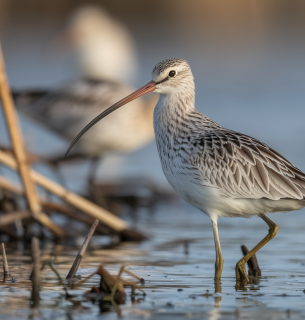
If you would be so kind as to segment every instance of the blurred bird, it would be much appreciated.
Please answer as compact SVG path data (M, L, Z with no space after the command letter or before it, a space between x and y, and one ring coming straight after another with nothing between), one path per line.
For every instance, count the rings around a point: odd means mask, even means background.
M149 92L155 92L160 94L160 98L155 108L154 115L154 129L160 159L165 176L176 192L192 205L210 217L213 227L216 254L215 279L219 283L223 267L223 261L219 239L217 222L219 217L246 217L259 216L269 225L269 231L266 237L260 242L235 265L237 285L249 281L246 271L245 263L261 248L277 234L278 226L264 214L274 212L285 212L302 209L305 205L305 174L277 152L264 143L247 135L224 128L195 109L195 86L192 72L187 62L181 59L167 59L157 64L154 68L152 74L153 80L146 85L115 104L91 121L75 138L68 149L67 154L78 140L93 126L107 115L131 101Z
M53 41L49 51L56 55L68 51L75 50L81 74L94 79L105 79L125 83L131 83L137 73L138 67L135 46L133 39L126 27L112 17L104 10L100 7L92 6L85 6L76 10L70 17L66 29L57 36Z
M76 46L79 64L84 75L82 79L70 81L53 90L25 90L18 92L13 92L18 110L28 117L47 127L66 139L72 139L88 121L97 115L107 107L123 97L133 89L122 82L132 77L136 68L134 48L131 37L125 28L102 10L95 7L85 7L78 10L72 17L62 39L69 39L69 45ZM91 176L94 175L98 159L110 152L129 152L142 146L154 138L153 127L152 123L154 104L147 100L140 100L133 103L125 113L112 115L107 126L96 127L91 133L87 140L83 140L71 158L80 157L88 157L94 160L94 165L91 166ZM53 164L64 160L63 157L53 157ZM116 130L112 123L120 125Z

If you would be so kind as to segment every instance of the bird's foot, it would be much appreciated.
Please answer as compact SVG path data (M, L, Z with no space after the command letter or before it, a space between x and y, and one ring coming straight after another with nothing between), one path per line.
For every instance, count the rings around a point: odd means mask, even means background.
M246 270L245 262L246 263L242 258L236 265L235 272L236 270L236 282L239 283L243 284L246 283L250 283Z

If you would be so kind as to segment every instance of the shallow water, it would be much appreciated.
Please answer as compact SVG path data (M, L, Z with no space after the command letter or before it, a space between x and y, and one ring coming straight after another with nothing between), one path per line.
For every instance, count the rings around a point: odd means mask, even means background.
M129 269L145 279L144 289L147 296L137 295L133 301L128 287L126 303L120 306L124 319L242 319L246 318L275 319L298 319L305 318L305 255L303 227L305 223L304 211L286 214L273 214L269 216L279 225L278 235L258 253L257 257L262 271L262 277L254 279L255 284L248 285L242 290L235 290L234 265L242 256L239 245L244 244L250 249L267 234L267 225L260 219L221 219L219 229L225 263L221 286L215 287L213 279L215 253L214 248L211 224L208 218L184 203L159 207L154 214L142 210L138 216L137 226L150 235L150 239L140 244L124 243L110 249L104 249L110 238L94 235L77 273L83 277L90 275L102 262L111 273L117 273L122 264L128 265ZM45 319L90 319L94 318L117 319L118 316L113 307L98 304L84 298L83 294L91 287L99 284L99 276L95 276L78 289L68 291L76 296L68 300L64 299L64 292L54 274L47 267L42 274L41 302L38 315L33 316L29 307L30 281L20 284L20 280L27 280L31 270L29 249L19 249L16 244L7 246L8 260L11 274L18 280L12 284L1 284L0 293L0 309L1 319L25 319L31 317ZM79 248L56 245L54 265L61 275L65 277ZM54 248L51 244L42 247L42 260L48 260ZM133 221L129 219L132 226Z

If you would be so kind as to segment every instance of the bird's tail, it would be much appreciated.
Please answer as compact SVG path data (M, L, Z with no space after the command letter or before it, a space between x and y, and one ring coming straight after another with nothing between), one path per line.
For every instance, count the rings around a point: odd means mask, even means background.
M24 90L20 91L16 90L12 90L12 96L15 102L19 102L21 101L26 103L27 104L35 103L37 101L45 96L49 93L49 91L42 89L38 89L36 90ZM25 105L24 103L16 103L17 108L21 107Z

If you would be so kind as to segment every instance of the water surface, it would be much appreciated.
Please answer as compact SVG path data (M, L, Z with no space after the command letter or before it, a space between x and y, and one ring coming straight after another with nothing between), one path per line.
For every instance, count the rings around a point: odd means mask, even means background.
M116 274L124 263L129 269L145 279L144 289L146 293L145 298L140 294L132 299L129 288L126 289L127 295L126 303L120 306L124 319L244 319L248 318L273 319L300 319L305 318L304 304L305 300L305 255L303 226L305 222L304 210L298 212L285 214L273 214L269 216L279 225L278 235L260 251L257 256L262 272L262 277L254 279L254 283L248 285L242 290L235 290L234 266L241 257L240 245L245 244L250 249L267 234L268 226L260 219L224 218L220 220L219 229L224 259L224 268L221 286L215 286L213 278L215 255L211 223L208 218L188 205L180 202L178 204L159 207L153 215L143 210L138 215L137 226L150 235L150 239L140 244L124 243L110 249L104 248L110 239L102 236L94 236L77 273L83 277L89 275L102 263L112 273ZM117 319L118 315L112 306L97 304L83 297L90 287L99 285L99 276L95 276L76 290L69 290L69 294L77 295L67 301L64 297L64 292L55 275L47 267L42 274L41 304L36 318L47 319ZM29 251L26 247L18 250L17 244L10 244L7 249L10 271L17 280L14 284L2 284L0 288L0 309L1 319L26 319L33 315L29 306L30 282L19 284L21 280L27 280L31 270ZM78 250L79 246L56 245L54 265L61 275L65 277ZM44 244L42 251L42 259L50 259L50 255L54 248L53 244ZM130 276L125 277L131 281ZM129 219L132 226L133 221Z

